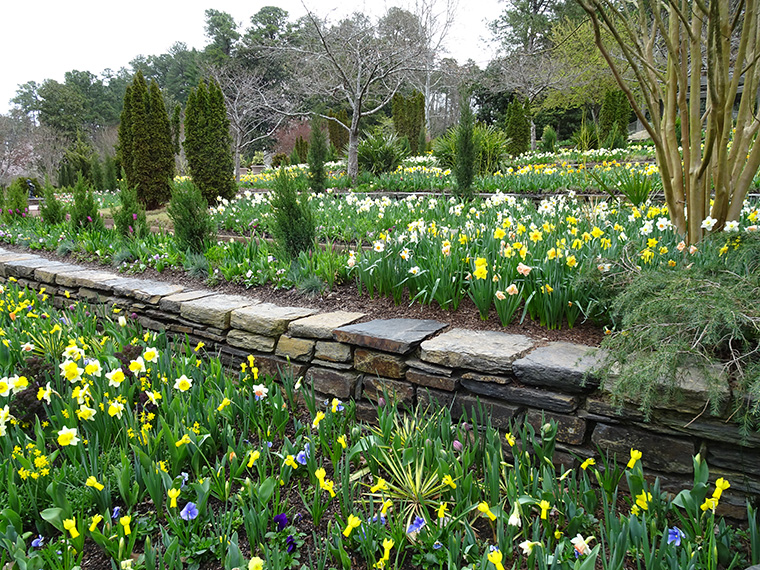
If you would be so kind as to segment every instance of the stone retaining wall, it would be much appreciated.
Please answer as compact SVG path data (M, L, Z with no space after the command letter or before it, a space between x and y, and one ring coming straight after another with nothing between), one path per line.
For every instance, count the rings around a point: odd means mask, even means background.
M453 329L433 320L395 319L357 323L364 314L345 312L318 313L311 309L275 306L249 297L223 294L90 269L25 253L16 253L0 248L0 283L15 277L20 285L39 290L43 286L61 304L70 302L64 296L120 307L133 314L144 327L205 342L208 351L218 353L226 364L237 367L250 353L254 355L261 374L284 372L304 377L320 395L356 400L359 417L370 420L378 397L385 391L408 406L435 401L451 408L454 418L482 404L496 427L505 431L512 422L525 420L537 427L547 419L558 422L557 460L567 466L597 453L597 447L615 454L625 464L631 448L641 449L646 472L659 475L664 489L678 491L692 481L692 458L697 452L708 459L712 479L723 476L732 483L721 504L724 513L735 518L743 518L745 497L760 495L760 436L753 434L742 440L737 424L706 415L707 397L703 381L696 375L684 374L679 400L659 403L650 422L644 422L641 412L632 404L618 414L607 394L594 379L584 382L584 375L598 363L599 352L590 347L563 342L539 343L522 335Z

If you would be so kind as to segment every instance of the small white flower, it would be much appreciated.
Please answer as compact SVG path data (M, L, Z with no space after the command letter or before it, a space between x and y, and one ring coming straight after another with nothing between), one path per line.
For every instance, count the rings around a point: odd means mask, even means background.
M729 233L738 232L739 228L739 224L738 221L734 220L726 221L723 231Z
M701 228L705 229L708 231L712 231L713 227L714 227L718 220L709 216L708 217L704 219L701 225Z

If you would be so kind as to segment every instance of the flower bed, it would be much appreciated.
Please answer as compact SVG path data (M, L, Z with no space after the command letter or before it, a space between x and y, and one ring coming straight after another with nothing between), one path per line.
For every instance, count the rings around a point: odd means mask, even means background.
M0 464L8 492L0 495L0 562L15 561L33 568L73 568L87 556L91 565L98 555L123 567L164 567L283 568L306 563L309 567L413 567L502 568L508 565L591 569L598 560L619 569L642 559L644 567L715 567L717 563L754 562L760 549L715 515L733 481L721 476L713 484L703 457L694 458L694 481L676 496L645 476L644 465L651 459L634 448L617 462L608 458L581 456L573 467L556 450L562 428L554 421L494 426L495 417L476 404L456 421L448 408L431 407L404 415L388 394L377 396L378 407L318 397L307 383L287 373L269 377L259 370L260 358L239 355L231 372L201 342L192 344L141 328L136 319L113 305L90 306L66 292L98 296L98 277L91 272L60 272L47 291L21 290L10 279L0 298L0 363L6 376L0 380ZM132 303L149 303L163 296L143 285L114 284L113 288L132 291ZM55 264L16 257L18 270L54 274ZM359 423L356 412L373 415L374 424ZM749 511L753 534L756 515ZM15 266L6 259L4 272Z

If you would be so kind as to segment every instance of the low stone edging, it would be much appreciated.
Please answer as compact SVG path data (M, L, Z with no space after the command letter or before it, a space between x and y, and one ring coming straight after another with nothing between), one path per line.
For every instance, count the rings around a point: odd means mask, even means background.
M262 374L290 373L306 378L320 395L356 400L358 415L365 420L373 417L374 403L384 390L406 406L425 405L434 401L451 408L454 418L482 404L495 427L505 431L511 422L526 420L538 429L543 421L554 420L558 425L556 460L568 466L597 453L597 448L616 454L619 462L626 462L631 448L641 449L646 473L660 476L663 489L675 492L692 484L692 456L698 453L707 458L712 478L725 477L732 485L721 502L722 513L737 519L746 516L745 497L760 496L760 436L752 434L743 441L737 424L701 414L708 401L704 381L695 374L686 374L681 384L681 398L675 403L662 402L654 411L652 421L647 423L635 405L625 405L621 414L612 406L609 394L588 374L599 362L601 352L589 346L554 341L541 346L526 336L489 331L445 330L448 325L430 320L402 319L378 320L354 324L365 315L354 312L319 313L308 308L282 307L245 297L126 276L0 248L0 283L15 277L20 285L54 294L68 292L72 298L115 306L134 314L144 328L167 331L168 335L186 335L194 342L203 341L211 352L217 352L225 363L235 367L252 353ZM57 294L55 302L61 306L67 299Z

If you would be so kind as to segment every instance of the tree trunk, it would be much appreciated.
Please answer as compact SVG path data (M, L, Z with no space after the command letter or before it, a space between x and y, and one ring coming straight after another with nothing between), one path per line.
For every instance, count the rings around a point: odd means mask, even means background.
M360 112L354 111L349 132L349 143L348 156L347 173L353 184L355 185L358 177L358 151L359 137L360 133L359 128Z
M235 179L238 184L240 181L240 162L241 140L242 136L240 130L235 130L234 157Z
M536 131L536 125L534 120L532 116L530 120L531 146L531 151L535 151L536 149L537 138Z

